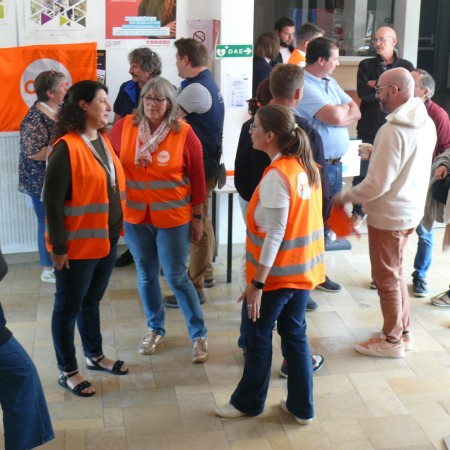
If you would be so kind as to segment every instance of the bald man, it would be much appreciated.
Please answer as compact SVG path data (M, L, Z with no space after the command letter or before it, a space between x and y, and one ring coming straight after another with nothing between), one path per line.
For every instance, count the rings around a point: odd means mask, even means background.
M387 114L386 122L379 130L374 141L370 164L366 178L358 185L335 197L335 202L340 205L346 202L363 203L366 207L369 241L369 251L372 269L372 277L379 294L384 323L379 337L357 344L356 351L365 355L383 357L403 357L406 350L411 350L413 344L410 329L409 297L402 265L403 251L409 236L421 220L428 186L428 177L424 175L424 170L430 166L433 152L436 142L436 129L422 100L414 96L414 80L410 72L404 68L394 68L382 74L375 87L377 101L382 111Z
M410 71L414 69L413 64L404 59L398 58L395 49L397 42L397 38L394 29L387 27L380 27L375 34L374 44L377 54L375 57L366 59L359 63L357 77L357 92L361 102L360 107L361 117L357 125L357 130L358 138L364 142L372 144L378 130L385 122L386 114L379 108L377 99L375 94L375 86L379 77L386 71L398 67L403 67ZM359 226L364 216L361 204L355 204L353 207L352 219L355 226ZM353 185L355 186L363 180L367 172L369 160L361 160L360 175L354 178Z

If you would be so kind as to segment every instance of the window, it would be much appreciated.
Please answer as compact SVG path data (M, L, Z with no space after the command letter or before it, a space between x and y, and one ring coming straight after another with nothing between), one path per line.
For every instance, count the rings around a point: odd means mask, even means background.
M315 23L325 30L326 36L331 37L339 42L341 56L358 56L375 55L373 39L377 29L382 26L390 26L393 22L394 0L256 0L255 4L254 25L254 34L255 38L263 32L273 29L275 21L279 18L285 16L292 18L296 24L297 31L305 21L309 21Z

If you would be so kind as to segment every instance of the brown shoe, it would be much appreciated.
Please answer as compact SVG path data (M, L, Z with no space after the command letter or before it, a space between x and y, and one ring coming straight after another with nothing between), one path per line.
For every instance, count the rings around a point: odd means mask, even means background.
M202 363L206 361L208 359L209 355L207 341L207 337L202 337L204 338L197 338L194 340L193 355L192 361L195 363Z

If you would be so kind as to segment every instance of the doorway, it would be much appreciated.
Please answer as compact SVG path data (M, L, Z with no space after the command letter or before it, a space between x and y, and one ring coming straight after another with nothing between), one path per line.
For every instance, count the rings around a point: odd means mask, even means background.
M450 47L449 42L450 38L450 34L448 25L450 20L450 8L448 0L442 0L426 1L422 0L421 5L417 67L426 70L433 75L436 82L436 94L449 94L450 86L449 71L450 73L450 62L449 55Z

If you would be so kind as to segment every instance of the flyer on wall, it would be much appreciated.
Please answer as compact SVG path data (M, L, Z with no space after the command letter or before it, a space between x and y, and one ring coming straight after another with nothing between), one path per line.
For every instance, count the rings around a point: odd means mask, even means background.
M53 40L66 37L72 40L85 41L94 37L88 25L89 23L88 18L89 4L97 0L25 0L23 3L23 14L21 14L25 22L22 44L31 41L36 42Z
M106 0L106 20L105 47L134 48L138 45L149 45L153 47L166 47L172 45L176 35L176 4L175 0Z
M5 4L4 0L0 0L0 26L5 25Z

